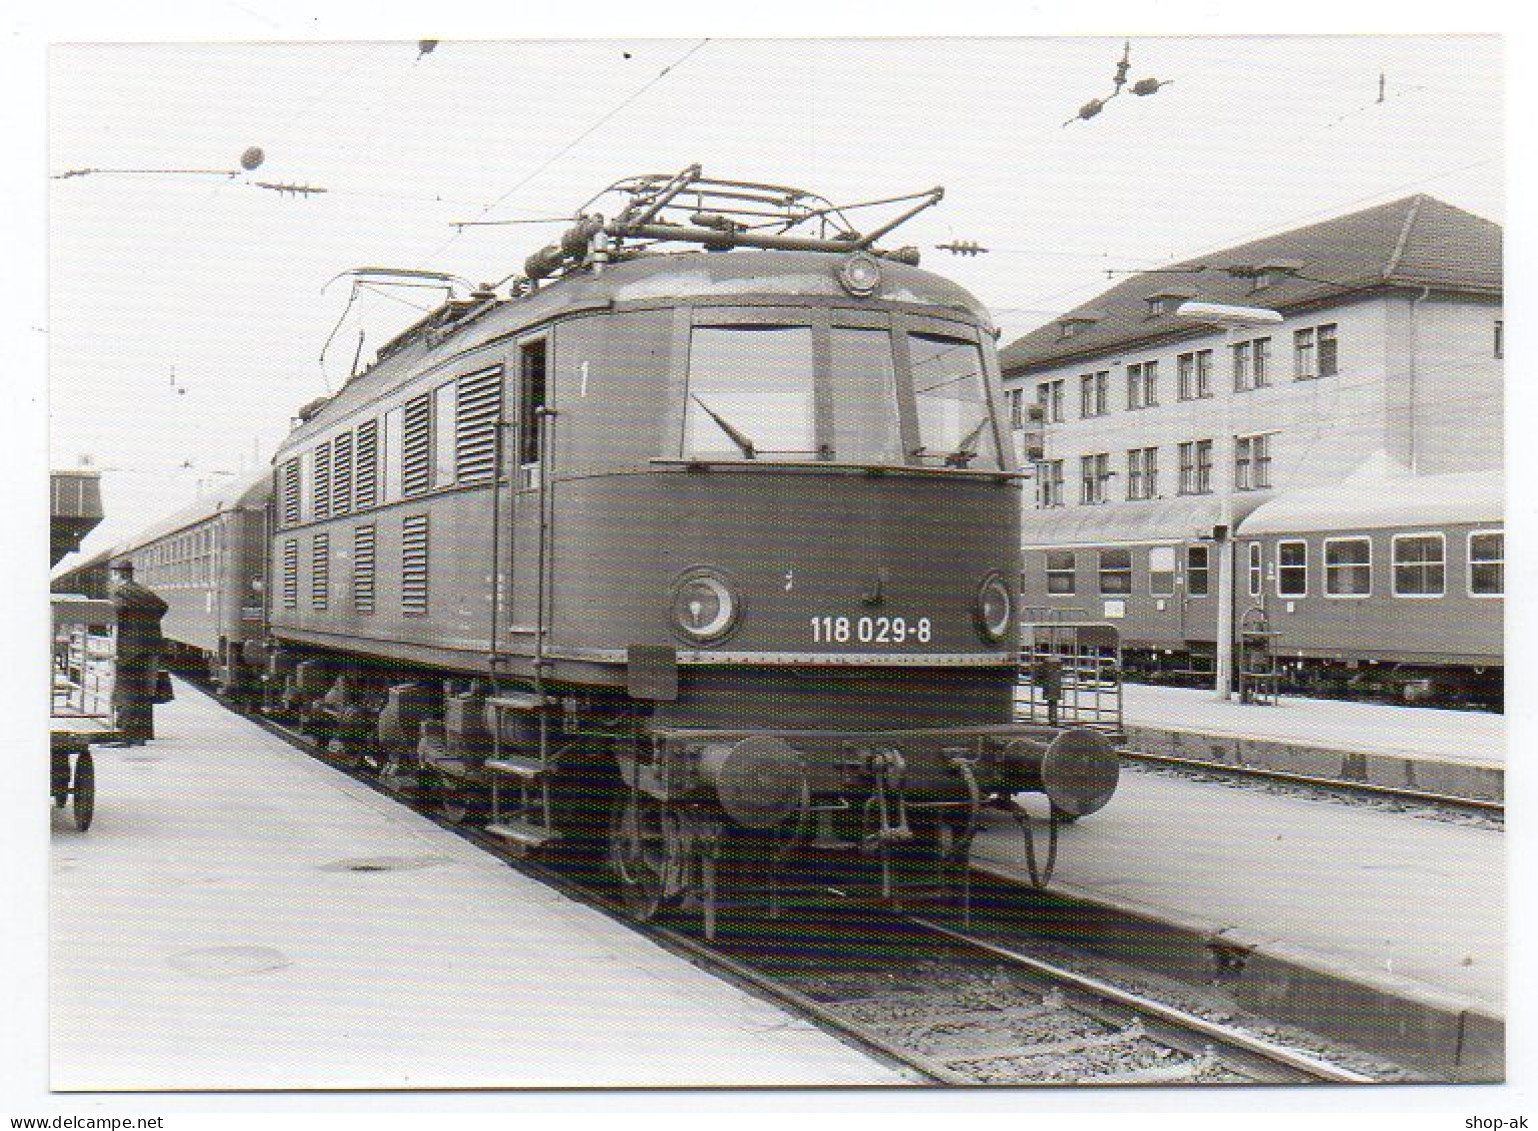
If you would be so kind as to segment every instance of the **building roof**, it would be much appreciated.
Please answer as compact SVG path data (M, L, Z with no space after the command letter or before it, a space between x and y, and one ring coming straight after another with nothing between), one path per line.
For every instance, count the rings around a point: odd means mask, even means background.
M1499 296L1503 286L1501 226L1434 198L1421 194L1197 257L1131 277L1057 319L1025 335L1001 350L1001 365L1006 373L1030 371L1151 339L1187 337L1210 333L1210 328L1177 318L1172 310L1154 314L1149 299L1164 296L1289 311L1329 301L1332 297L1389 286L1424 287ZM1064 339L1060 324L1078 320L1077 332ZM1265 284L1257 289L1255 276L1270 266Z

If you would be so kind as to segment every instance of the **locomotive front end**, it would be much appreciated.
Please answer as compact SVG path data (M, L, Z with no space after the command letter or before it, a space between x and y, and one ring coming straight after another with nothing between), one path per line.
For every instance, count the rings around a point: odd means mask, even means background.
M619 756L630 808L615 830L619 859L647 860L646 829L673 829L676 853L738 840L783 852L804 844L947 863L962 862L984 807L1023 792L1044 792L1057 812L1080 817L1104 805L1115 788L1117 761L1104 735L1026 727L1013 722L1018 648L1021 494L987 317L961 289L910 266L846 257L723 256L759 293L728 296L724 282L674 315L665 445L647 474L608 478L581 510L633 569L623 580L635 619L625 652L631 694L647 703L646 740ZM871 290L852 298L850 276ZM595 654L605 630L591 627Z

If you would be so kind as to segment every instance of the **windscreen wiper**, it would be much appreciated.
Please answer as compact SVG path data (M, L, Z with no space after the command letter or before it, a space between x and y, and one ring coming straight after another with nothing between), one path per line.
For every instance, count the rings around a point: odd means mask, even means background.
M944 462L946 466L964 468L979 454L972 447L980 437L989 422L989 417L985 415L975 428L962 439L957 449L948 455Z
M733 442L741 451L744 457L748 459L755 459L757 454L754 442L714 411L697 395L691 394L691 398Z

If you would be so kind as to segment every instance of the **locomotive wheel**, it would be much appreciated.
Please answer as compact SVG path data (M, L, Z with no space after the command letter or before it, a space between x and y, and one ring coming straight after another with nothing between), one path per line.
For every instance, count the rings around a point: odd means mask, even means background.
M95 790L94 777L94 761L88 749L81 752L76 760L73 791L73 810L74 822L82 833L90 827L94 813Z
M616 800L610 834L609 863L620 883L626 908L633 917L647 922L657 916L665 904L665 877L669 852L662 803L638 790L630 789L623 792Z

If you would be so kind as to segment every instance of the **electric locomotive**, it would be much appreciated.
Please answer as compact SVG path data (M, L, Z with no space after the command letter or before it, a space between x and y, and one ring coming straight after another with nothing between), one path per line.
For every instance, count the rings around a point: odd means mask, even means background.
M612 185L621 207L611 220L587 206L561 241L533 255L505 297L489 287L447 302L391 342L333 398L310 406L276 455L269 571L269 706L298 713L339 755L377 758L384 772L411 777L446 809L483 818L491 832L528 851L558 844L600 846L640 916L687 897L712 910L722 877L741 883L793 853L860 849L878 862L887 892L915 869L960 867L984 805L1036 790L1069 818L1102 807L1115 789L1118 763L1104 736L1013 723L1020 540L1020 478L1003 420L992 320L961 287L917 267L917 251L876 246L897 224L941 199L942 191L841 208L801 189L705 178L697 167ZM849 214L879 204L900 214L861 232Z

